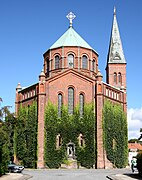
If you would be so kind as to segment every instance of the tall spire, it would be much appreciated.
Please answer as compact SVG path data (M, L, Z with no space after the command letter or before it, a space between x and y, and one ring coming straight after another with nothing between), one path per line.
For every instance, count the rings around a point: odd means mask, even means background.
M108 54L107 63L126 63L126 62L123 51L120 35L117 21L116 16L116 8L114 7L113 21L111 34L110 41L109 50Z

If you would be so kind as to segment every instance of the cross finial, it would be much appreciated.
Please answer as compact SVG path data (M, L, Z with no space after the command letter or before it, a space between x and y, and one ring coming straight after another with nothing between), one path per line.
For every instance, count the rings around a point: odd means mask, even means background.
M71 11L66 17L69 19L70 23L70 27L72 27L72 20L76 17Z
M114 5L114 15L116 15L116 7Z

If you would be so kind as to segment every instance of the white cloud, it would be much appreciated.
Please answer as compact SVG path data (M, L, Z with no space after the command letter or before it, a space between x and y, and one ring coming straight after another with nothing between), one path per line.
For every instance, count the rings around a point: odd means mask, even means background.
M142 108L138 109L135 109L132 108L128 109L127 115L128 125L128 139L139 138L140 134L140 128L142 128Z

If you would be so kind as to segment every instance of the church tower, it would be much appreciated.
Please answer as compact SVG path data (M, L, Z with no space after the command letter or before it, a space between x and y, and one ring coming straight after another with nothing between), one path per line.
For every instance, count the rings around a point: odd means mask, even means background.
M106 71L106 80L107 84L109 84L115 87L120 88L126 89L126 62L123 51L120 35L117 21L116 16L116 10L114 7L114 11L113 20L112 29L111 33L110 42L108 54L107 60Z

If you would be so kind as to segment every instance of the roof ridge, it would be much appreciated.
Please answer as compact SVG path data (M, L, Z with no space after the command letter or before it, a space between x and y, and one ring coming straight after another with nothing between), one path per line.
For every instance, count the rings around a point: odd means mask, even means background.
M89 42L87 42L76 32L72 26L70 27L69 27L65 33L56 41L55 42L49 49L52 49L60 47L69 46L76 46L83 47L88 49L92 49L94 51L98 54L88 43Z

